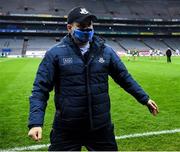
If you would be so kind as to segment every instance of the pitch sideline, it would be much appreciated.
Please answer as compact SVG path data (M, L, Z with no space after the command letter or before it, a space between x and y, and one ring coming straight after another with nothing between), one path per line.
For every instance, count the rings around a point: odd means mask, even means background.
M180 132L180 129L176 128L178 129L170 130L166 130L158 131L150 132L140 133L125 135L120 136L116 136L116 138L117 140L122 139L132 138L136 138L146 136L160 135L163 134L171 134ZM23 147L17 147L10 149L0 149L0 151L19 151L32 150L36 150L41 148L45 148L49 146L49 144L43 144L39 145L35 145Z

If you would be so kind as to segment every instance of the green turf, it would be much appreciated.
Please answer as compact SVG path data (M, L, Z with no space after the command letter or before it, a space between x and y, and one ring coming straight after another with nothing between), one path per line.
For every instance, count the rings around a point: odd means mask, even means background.
M142 57L135 61L130 61L128 62L126 58L122 58L126 66L131 74L148 93L152 99L156 101L159 107L160 111L159 115L157 117L153 117L149 112L146 107L141 105L132 97L122 90L119 86L114 83L112 79L109 80L110 84L109 89L110 87L111 104L112 118L115 125L115 132L117 136L138 133L153 131L169 130L173 129L180 128L180 61L180 57L172 57L172 64L167 64L165 57L161 57L159 60L151 60L146 57ZM0 150L10 148L28 146L38 144L45 144L49 143L49 134L52 124L54 111L53 98L53 92L51 95L48 106L46 111L45 122L43 130L43 139L39 143L34 142L27 137L28 130L27 127L27 123L29 108L28 98L31 93L32 85L38 65L41 59L17 58L19 59L0 58ZM171 150L173 151L180 150L180 133L176 133L174 134L169 134L146 137L126 139L117 140L119 150L127 151L131 150L152 151L152 150L159 151ZM46 148L39 150L48 150Z

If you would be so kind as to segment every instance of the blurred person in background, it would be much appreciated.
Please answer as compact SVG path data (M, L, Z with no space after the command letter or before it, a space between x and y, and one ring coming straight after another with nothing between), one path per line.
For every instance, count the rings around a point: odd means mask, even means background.
M171 63L171 59L172 53L169 47L168 50L166 52L167 59L167 63Z

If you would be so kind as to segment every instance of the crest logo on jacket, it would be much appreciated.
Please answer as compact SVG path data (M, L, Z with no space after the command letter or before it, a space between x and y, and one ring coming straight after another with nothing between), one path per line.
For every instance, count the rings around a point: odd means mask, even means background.
M68 64L72 64L73 63L73 59L71 58L63 58L63 63L64 65Z
M104 63L106 61L102 58L104 57L100 57L98 61L100 62L98 63Z

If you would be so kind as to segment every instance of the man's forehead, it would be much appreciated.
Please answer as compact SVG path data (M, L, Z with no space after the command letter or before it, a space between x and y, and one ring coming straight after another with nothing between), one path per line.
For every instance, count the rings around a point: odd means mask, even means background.
M87 22L82 22L80 23L74 22L74 25L79 26L89 26L93 25L93 22L91 21Z

